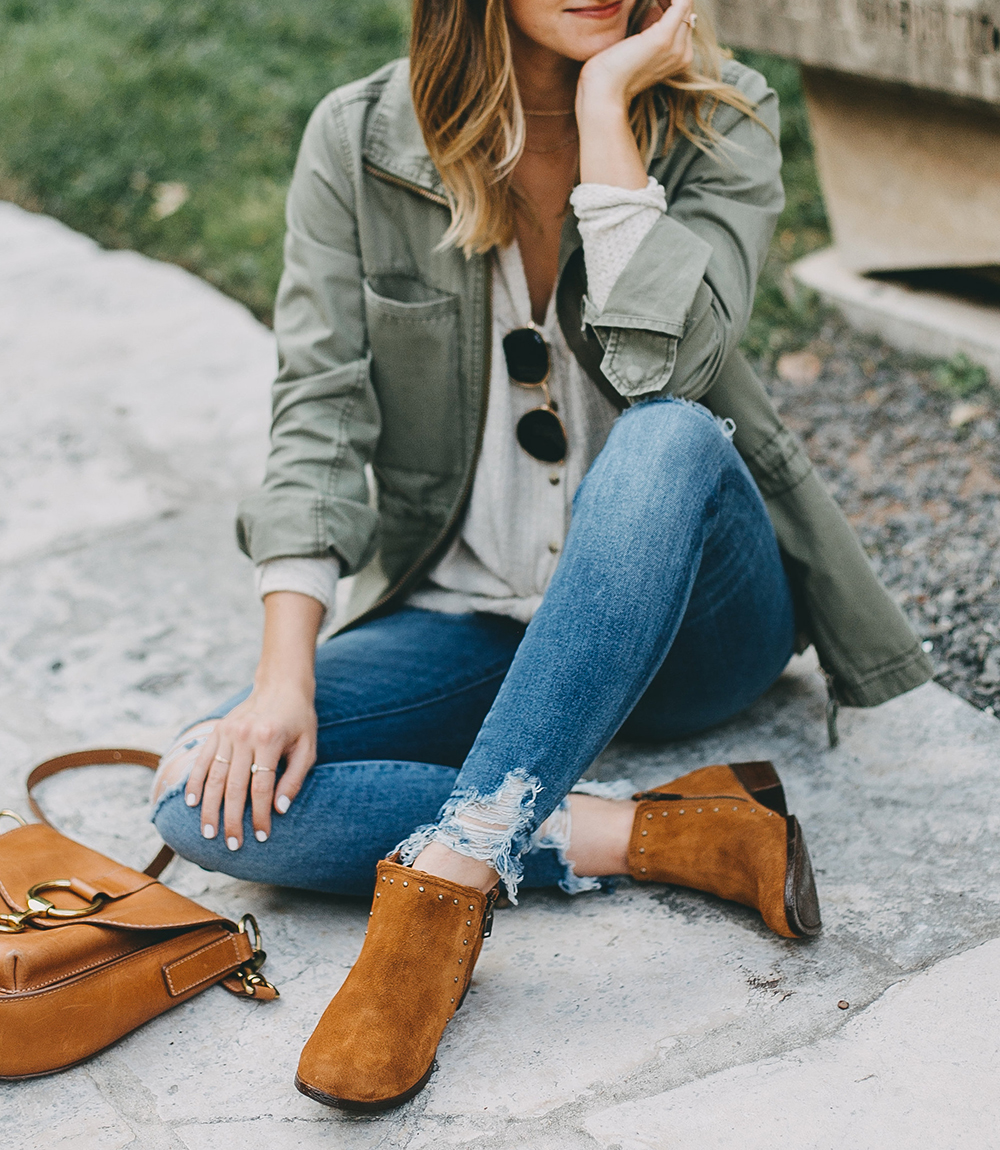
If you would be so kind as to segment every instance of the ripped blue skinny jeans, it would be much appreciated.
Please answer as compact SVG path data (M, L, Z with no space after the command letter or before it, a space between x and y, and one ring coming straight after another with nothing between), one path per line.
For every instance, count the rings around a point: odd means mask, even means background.
M509 889L560 886L571 894L600 884L575 875L565 857L568 829L567 795L614 735L641 741L679 739L710 727L743 710L775 681L793 652L793 608L772 525L747 467L712 416L700 406L667 399L639 403L623 413L576 493L566 545L542 604L528 626L488 613L447 614L407 607L335 636L317 649L318 761L286 815L273 815L271 838L258 844L247 809L242 848L230 853L222 840L201 837L199 811L185 806L182 782L161 795L152 818L167 844L200 866L253 881L352 895L370 895L377 861L397 848L408 863L432 840L492 863ZM206 717L221 717L250 693L246 690Z

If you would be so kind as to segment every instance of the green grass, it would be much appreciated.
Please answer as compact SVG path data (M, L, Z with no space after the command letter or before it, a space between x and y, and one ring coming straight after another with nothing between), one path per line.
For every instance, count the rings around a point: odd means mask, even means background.
M130 247L190 268L268 319L280 270L284 195L301 132L311 109L329 89L369 72L404 49L407 16L396 0L0 0L0 194L58 218L112 248Z
M963 399L968 398L986 389L989 383L988 372L984 367L975 363L964 353L958 353L949 360L938 365L934 372L934 379L940 390L950 395Z
M56 0L0 0L0 195L52 215L111 248L132 248L191 269L269 320L280 267L284 196L301 132L311 109L329 89L369 72L406 49L406 0ZM746 345L754 357L769 356L807 338L816 313L808 301L788 304L780 289L788 261L828 241L827 227L818 188L796 64L746 52L740 58L763 71L781 96L787 204L761 285Z

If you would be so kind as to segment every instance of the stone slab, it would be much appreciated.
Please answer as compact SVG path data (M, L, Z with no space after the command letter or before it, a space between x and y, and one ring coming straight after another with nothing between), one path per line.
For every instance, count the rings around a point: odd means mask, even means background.
M856 272L1000 265L1000 108L984 111L943 99L938 93L923 92L805 66L802 77L823 195L840 260Z
M1000 4L995 0L710 0L720 40L728 46L750 48L800 60L806 64L1000 105Z
M805 943L777 939L750 910L682 890L618 882L615 890L569 899L557 892L526 893L519 908L500 912L466 1004L446 1034L429 1087L412 1104L380 1118L347 1118L297 1095L290 1083L300 1048L360 949L368 908L352 900L246 884L175 861L164 875L168 884L231 917L252 910L264 930L269 973L283 993L272 1005L238 1001L217 987L163 1015L88 1063L56 1078L0 1085L5 1145L43 1150L142 1147L198 1150L238 1144L253 1150L450 1146L544 1150L613 1147L625 1136L648 1137L664 1097L719 1081L719 1112L736 1112L749 1076L796 1051L822 1067L831 1041L867 1057L862 1021L900 981L969 954L1000 936L1000 824L996 778L1000 724L932 684L876 710L844 712L840 747L825 744L824 689L811 659L805 656L745 715L697 739L655 748L613 743L592 774L650 786L707 762L770 756L778 763L815 860L826 925L822 937ZM5 334L0 363L7 396L31 373L40 403L87 440L95 468L114 458L115 413L99 392L130 389L129 436L140 445L172 439L185 459L185 427L215 419L199 482L171 487L165 516L160 496L172 456L143 449L103 495L83 528L67 494L79 474L74 456L43 451L31 405L14 408L9 431L28 454L0 462L0 478L14 499L24 498L24 457L33 465L44 527L0 556L0 805L24 809L22 786L28 765L45 755L97 743L161 747L178 726L244 683L252 669L259 624L248 565L231 542L233 504L254 476L266 418L265 378L274 359L270 337L232 304L173 268L139 260L128 306L149 318L168 301L200 325L200 340L177 341L142 324L106 324L119 346L118 366L104 362L90 329L95 294L114 291L124 263L41 218L6 208L0 211L0 250L21 246L18 264L0 263ZM41 802L66 832L135 866L156 846L144 804L149 774L139 769L93 768L43 783ZM948 1039L958 1071L974 1081L993 1069L982 1041L959 1048L956 1030ZM902 1025L887 1031L882 1057L904 1069L917 1054ZM901 1017L940 1031L949 1021L923 1001ZM138 380L178 380L172 397L147 398ZM57 304L44 287L62 253L65 283ZM18 329L34 325L60 355L18 339ZM198 388L184 382L207 361L223 365ZM866 1106L872 1087L844 1081L844 1090ZM719 1145L745 1146L742 1127ZM81 268L80 292L73 291L72 261ZM37 372L35 358L45 353L52 370ZM985 1102L976 1121L997 1123ZM976 1023L956 1014L961 1032Z
M948 359L960 352L986 368L994 385L1000 386L1000 308L937 292L910 287L902 283L868 278L846 268L835 248L828 248L805 257L794 264L791 271L795 281L817 292L824 301L836 307L854 328L876 335L889 344L902 350L937 359Z

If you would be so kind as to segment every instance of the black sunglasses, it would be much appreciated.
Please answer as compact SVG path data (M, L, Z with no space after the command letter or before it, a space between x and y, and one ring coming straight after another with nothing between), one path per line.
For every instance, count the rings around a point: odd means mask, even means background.
M512 330L503 338L503 347L509 378L519 386L541 388L544 399L543 405L526 412L517 423L516 434L519 445L533 458L546 463L562 463L566 457L568 442L565 428L557 413L557 405L552 401L547 384L551 365L548 345L535 326L528 326Z

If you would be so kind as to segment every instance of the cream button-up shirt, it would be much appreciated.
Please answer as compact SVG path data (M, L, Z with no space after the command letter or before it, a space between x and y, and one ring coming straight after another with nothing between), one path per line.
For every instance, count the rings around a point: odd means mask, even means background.
M516 424L523 414L545 402L540 388L525 388L509 380L503 349L504 335L531 322L531 306L521 253L516 243L495 253L493 264L493 328L490 388L481 453L463 523L451 546L407 602L414 607L453 613L480 611L508 616L527 623L539 605L557 565L570 522L573 496L605 441L619 412L584 375L566 343L555 313L554 293L540 331L550 350L549 392L567 432L568 450L563 464L546 464L531 457L516 441ZM586 183L575 188L570 201L578 217L587 268L590 299L599 310L604 306L614 283L666 206L663 188L651 177L646 188L635 191ZM329 610L334 600L340 564L329 558L278 558L258 566L258 590L262 596L276 590L291 590L317 597Z

